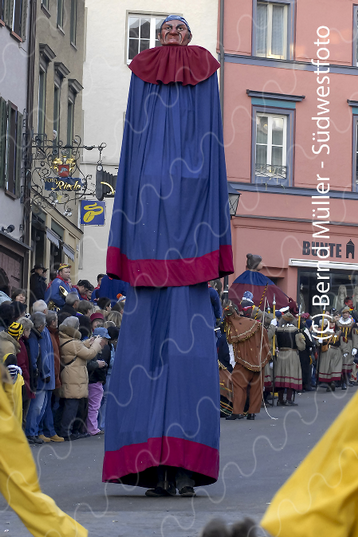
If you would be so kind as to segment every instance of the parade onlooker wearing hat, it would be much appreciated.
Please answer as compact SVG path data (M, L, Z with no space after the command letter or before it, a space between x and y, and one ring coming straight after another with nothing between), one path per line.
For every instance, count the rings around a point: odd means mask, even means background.
M93 332L93 336L96 338L101 338L104 342L102 350L87 364L89 374L88 399L88 414L86 423L88 432L91 436L99 434L102 432L98 426L98 414L101 404L103 396L103 387L106 382L107 371L110 364L111 356L111 349L108 342L111 338L106 328L102 327L96 327Z
M90 316L91 326L93 331L96 327L102 326L103 328L104 324L104 317L102 313L98 311L97 311Z
M71 265L64 263L59 266L56 277L51 283L46 291L45 296L45 300L48 304L52 302L56 308L62 308L65 304L65 295L71 292L70 279Z
M35 265L31 271L30 284L30 308L34 302L41 299L44 300L47 286L46 281L45 272L46 274L47 270L41 263Z
M11 323L7 330L0 332L0 359L2 359L5 354L17 354L20 350L20 346L17 340L22 336L23 330L22 325L16 322Z

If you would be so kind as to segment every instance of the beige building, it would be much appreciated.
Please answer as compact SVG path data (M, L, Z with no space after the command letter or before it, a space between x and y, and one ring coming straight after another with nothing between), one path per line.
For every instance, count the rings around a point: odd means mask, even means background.
M172 0L98 0L86 0L87 23L86 47L83 82L84 138L97 145L104 141L107 145L103 153L103 169L113 174L117 174L131 71L128 66L135 54L142 50L155 46L158 27L163 19L170 13L183 15L189 22L193 35L191 44L206 47L216 58L218 14L218 0L198 0L194 2L185 0L179 4ZM94 282L97 274L105 271L105 263L109 228L114 200L106 198L105 226L83 226L82 259L80 267L80 276ZM95 180L98 154L85 152L82 169Z
M52 271L62 262L72 263L72 280L78 280L79 246L83 234L78 225L79 198L85 193L85 179L80 164L83 150L83 114L82 107L84 50L85 38L85 9L84 0L42 0L34 3L34 34L33 46L34 52L30 67L33 78L32 85L32 100L29 117L29 130L33 132L31 152L32 160L29 170L30 179L31 217L30 242L32 247L31 266L41 262Z

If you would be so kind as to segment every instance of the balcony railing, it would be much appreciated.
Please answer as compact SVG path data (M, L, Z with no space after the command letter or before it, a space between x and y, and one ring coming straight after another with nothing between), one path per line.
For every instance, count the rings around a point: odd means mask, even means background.
M264 184L276 186L289 186L289 181L287 176L288 174L288 166L281 166L266 164L255 164L255 175L254 182L261 184Z

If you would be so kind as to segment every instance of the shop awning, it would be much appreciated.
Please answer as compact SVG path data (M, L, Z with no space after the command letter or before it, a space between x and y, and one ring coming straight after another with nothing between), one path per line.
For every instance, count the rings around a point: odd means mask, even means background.
M48 228L46 230L46 235L49 240L56 246L59 247L60 245L60 238L55 232Z
M317 269L319 264L319 268L325 268L330 269L350 271L350 272L354 271L358 271L358 263L354 263L331 261L326 261L322 259L318 260L306 259L297 259L289 258L289 266L296 267L313 268Z
M75 257L75 251L68 245L64 243L63 244L62 249L64 254L68 257L73 261L74 261Z

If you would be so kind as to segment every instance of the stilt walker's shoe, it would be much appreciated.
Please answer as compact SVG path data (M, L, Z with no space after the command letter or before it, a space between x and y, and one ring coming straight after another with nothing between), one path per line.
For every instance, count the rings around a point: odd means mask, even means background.
M185 497L195 497L196 495L196 494L193 487L189 486L186 486L179 490L179 492L180 496Z

